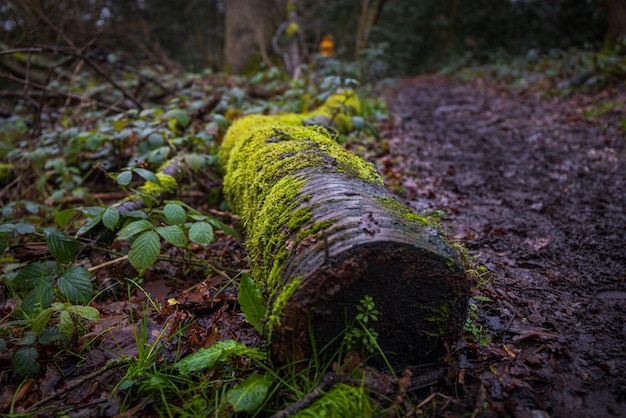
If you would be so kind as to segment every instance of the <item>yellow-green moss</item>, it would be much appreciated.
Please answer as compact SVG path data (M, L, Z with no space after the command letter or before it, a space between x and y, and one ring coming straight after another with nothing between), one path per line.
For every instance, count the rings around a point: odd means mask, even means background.
M407 206L403 203L393 197L377 197L378 200L388 209L394 213L398 214L399 216L408 220L415 220L421 222L426 225L430 225L429 221L426 217L419 215L413 211Z
M162 173L156 173L156 175L159 180L160 184L148 181L142 186L139 189L140 192L152 196L157 196L164 193L175 193L178 188L178 183L175 178L169 175Z
M318 221L309 228L305 228L299 231L296 241L299 242L303 240L303 239L329 227L337 220L335 218L330 220Z
M370 401L370 398L364 385L349 385L341 383L335 385L319 399L314 402L311 406L298 412L295 417L301 418L334 417L369 417L381 415L381 411L375 411Z
M441 338L447 332L451 311L450 305L446 304L442 304L441 306L435 307L431 307L426 308L434 315L424 319L434 327L435 331L429 330L423 330L424 334L433 337Z
M271 338L272 331L276 326L280 324L282 313L288 302L302 280L302 276L294 278L279 291L276 295L276 299L272 305L269 313L269 317L267 327Z
M290 251L287 247L289 239L300 230L295 243L310 234L330 226L332 221L319 222L308 228L303 228L313 218L311 209L305 202L310 198L301 194L306 181L304 170L310 169L349 173L353 177L372 183L383 183L374 166L344 149L326 129L319 126L302 126L304 121L316 116L324 116L339 130L351 129L351 115L360 111L360 105L354 92L346 92L330 97L323 106L308 114L256 115L245 116L235 121L228 130L219 153L220 162L225 170L224 191L231 208L239 214L248 235L246 245L253 275L268 292L269 300L275 300L270 309L269 329L276 325L285 306L302 279L282 278L282 271Z

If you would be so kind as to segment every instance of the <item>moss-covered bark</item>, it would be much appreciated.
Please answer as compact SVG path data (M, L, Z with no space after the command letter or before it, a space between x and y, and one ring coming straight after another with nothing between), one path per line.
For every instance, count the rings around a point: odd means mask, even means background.
M225 172L224 191L231 206L241 217L248 237L246 244L253 274L265 292L268 311L267 325L275 358L283 362L305 357L309 352L309 323L320 348L345 330L347 320L354 318L359 300L367 294L373 298L382 316L375 325L381 347L392 354L396 363L421 361L439 354L443 342L455 337L460 330L465 311L468 287L465 275L454 254L428 222L412 211L385 188L374 166L347 151L337 143L327 129L320 126L302 126L303 122L312 118L323 118L339 130L350 130L350 114L359 110L358 101L354 96L337 95L330 98L324 106L307 115L248 116L236 121L227 133L220 155Z

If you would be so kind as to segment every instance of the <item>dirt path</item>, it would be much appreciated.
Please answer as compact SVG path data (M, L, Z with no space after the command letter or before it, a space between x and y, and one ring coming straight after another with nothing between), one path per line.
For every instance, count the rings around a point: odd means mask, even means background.
M462 242L492 273L487 283L476 283L475 295L487 296L491 301L473 300L480 307L478 324L483 324L492 342L481 348L471 337L458 343L451 355L447 377L428 389L448 396L455 402L434 402L429 406L438 414L457 415L477 409L488 415L506 415L518 417L581 417L626 416L626 142L624 134L602 121L591 123L582 119L579 111L583 98L567 100L510 93L479 82L463 83L444 78L428 77L404 81L387 99L392 113L400 117L395 127L382 135L389 140L389 154L381 159L379 168L388 180L415 209L445 209L448 215L443 221L449 236Z

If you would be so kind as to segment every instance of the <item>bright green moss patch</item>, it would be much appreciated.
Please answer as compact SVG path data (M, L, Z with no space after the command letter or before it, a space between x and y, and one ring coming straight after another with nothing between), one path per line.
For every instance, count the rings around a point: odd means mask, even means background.
M156 175L159 180L160 184L148 181L142 186L139 189L140 192L147 194L151 196L157 196L164 193L175 193L178 188L178 183L175 178L169 175L162 173L156 173Z
M401 217L408 220L415 220L420 222L426 225L431 225L430 221L425 217L419 215L413 211L407 206L395 198L391 197L376 197L387 209L397 214Z
M312 417L310 418L327 417L371 417L376 415L364 386L354 386L340 383L335 385L326 393L309 407L297 413L295 417L301 418Z
M280 320L282 316L283 311L291 297L298 287L303 277L297 277L293 279L281 289L277 289L276 298L269 313L269 319L267 325L270 337L273 329L280 324Z
M224 183L224 192L231 208L239 214L248 235L246 243L252 274L267 291L272 302L268 326L270 330L279 323L282 312L301 279L282 277L283 268L293 248L304 238L330 226L333 221L324 221L308 226L313 216L312 208L306 204L310 197L301 194L309 175L316 173L345 173L348 177L382 185L382 180L374 166L348 151L338 144L329 130L319 125L303 126L303 121L320 117L338 130L346 131L351 129L351 115L360 113L360 104L354 92L344 92L330 97L323 106L308 114L250 115L236 120L229 129L220 148L219 158L225 172Z

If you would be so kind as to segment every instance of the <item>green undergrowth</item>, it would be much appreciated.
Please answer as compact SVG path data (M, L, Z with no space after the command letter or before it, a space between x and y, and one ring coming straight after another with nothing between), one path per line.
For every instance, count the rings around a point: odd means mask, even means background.
M0 120L0 292L7 297L0 308L0 355L9 361L1 366L0 385L15 395L9 410L0 413L47 413L52 404L22 405L18 393L22 384L45 384L44 370L61 370L70 363L83 368L90 351L98 347L97 323L107 319L98 309L113 293L115 303L128 303L137 354L111 359L96 374L118 369L123 371L121 379L106 389L121 411L154 410L163 416L228 416L241 413L262 417L289 406L313 391L327 373L350 373L351 383L333 387L327 401L338 405L336 411L375 411L382 408L362 382L364 370L360 361L342 371L336 368L346 362L347 349L323 357L318 355L301 364L277 367L268 359L267 346L250 347L234 340L224 340L183 357L181 349L188 344L187 328L203 318L187 311L188 319L176 324L168 322L161 331L151 328L163 307L153 299L141 308L127 301L150 293L142 288L156 278L171 281L179 274L196 279L218 275L227 285L239 287L238 306L245 307L246 318L260 335L267 335L266 315L258 303L251 308L251 301L260 298L260 291L240 269L221 268L207 253L212 245L226 248L240 238L234 218L222 197L218 150L231 123L243 115L286 113L324 133L330 132L342 144L351 140L341 131L355 127L359 136L374 136L376 121L387 117L383 101L367 99L367 88L359 89L360 114L346 117L331 110L312 112L340 90L355 89L357 81L335 77L322 78L310 71L297 81L290 80L274 68L247 79L210 73L163 77L163 81L174 93L137 109L118 112L89 106L56 107L46 104L36 116L25 100L13 104L11 115ZM118 210L126 196L143 203L129 211ZM294 227L308 220L311 214L304 210L286 224ZM183 172L179 180L164 171L173 160ZM345 326L347 330L360 330L359 321ZM370 339L364 356L376 347L374 340ZM354 106L356 102L340 100L339 107ZM372 177L374 169L363 164L363 172ZM361 342L354 340L350 350L359 351ZM99 271L114 282L100 280ZM119 85L130 87L125 79Z

